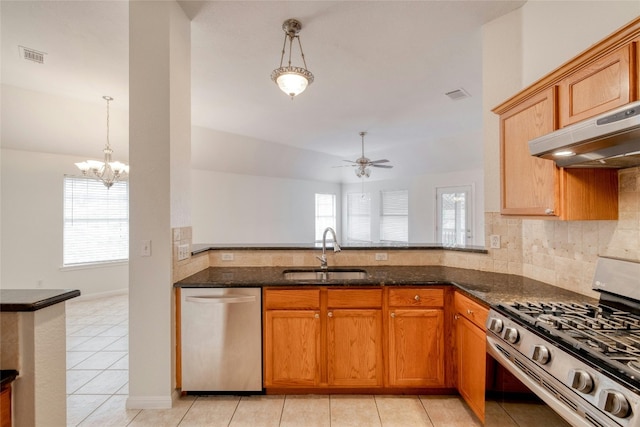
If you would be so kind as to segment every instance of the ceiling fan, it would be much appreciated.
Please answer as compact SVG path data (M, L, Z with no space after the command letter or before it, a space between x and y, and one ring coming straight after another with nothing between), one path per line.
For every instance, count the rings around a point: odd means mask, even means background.
M369 177L371 173L370 167L385 168L392 168L392 165L388 165L382 164L390 162L387 159L373 160L368 159L364 154L364 136L368 133L363 131L358 134L361 136L362 142L362 156L354 161L347 160L343 160L353 164L351 166L357 167L354 171L357 177Z

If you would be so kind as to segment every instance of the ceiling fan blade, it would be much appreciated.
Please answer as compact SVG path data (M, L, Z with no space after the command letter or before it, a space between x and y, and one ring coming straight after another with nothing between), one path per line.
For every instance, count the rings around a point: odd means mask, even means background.
M332 168L336 168L349 167L354 167L359 165L355 164L349 164L347 165L336 165L332 166Z
M393 166L391 165L385 165L375 164L371 164L372 167L383 168L393 168Z
M386 159L381 159L379 160L370 161L371 164L382 163L387 163L390 161Z
M357 162L349 160L342 160L345 162L357 164Z

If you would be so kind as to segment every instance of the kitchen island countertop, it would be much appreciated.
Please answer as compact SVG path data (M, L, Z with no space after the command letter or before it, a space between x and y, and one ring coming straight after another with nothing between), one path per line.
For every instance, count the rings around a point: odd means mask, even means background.
M295 267L209 267L174 284L176 288L214 287L319 286L358 286L362 287L379 286L420 286L453 285L475 298L489 305L519 301L533 300L538 301L556 301L597 304L595 299L532 279L516 275L441 266L360 266L346 267L342 266L334 270L365 270L368 278L355 280L297 281L284 279L284 271L313 270L313 268Z

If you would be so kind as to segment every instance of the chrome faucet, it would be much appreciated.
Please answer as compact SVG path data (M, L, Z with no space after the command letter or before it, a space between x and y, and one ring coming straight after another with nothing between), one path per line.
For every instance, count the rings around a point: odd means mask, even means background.
M322 244L322 256L316 256L321 262L321 269L324 270L328 269L326 254L326 240L327 232L331 232L334 244L333 246L336 253L342 251L338 244L336 234L332 227L327 227L324 231L323 235Z

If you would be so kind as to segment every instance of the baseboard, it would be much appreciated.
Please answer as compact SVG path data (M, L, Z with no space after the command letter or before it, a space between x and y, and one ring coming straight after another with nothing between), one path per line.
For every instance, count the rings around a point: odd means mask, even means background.
M165 396L128 396L126 403L126 409L170 409L173 405L173 401L178 397L175 390L171 395Z
M78 297L70 301L86 301L114 296L127 295L129 292L128 287L120 289L102 292L88 294L86 295L82 294Z

